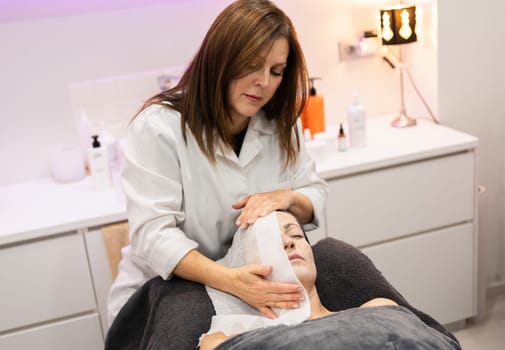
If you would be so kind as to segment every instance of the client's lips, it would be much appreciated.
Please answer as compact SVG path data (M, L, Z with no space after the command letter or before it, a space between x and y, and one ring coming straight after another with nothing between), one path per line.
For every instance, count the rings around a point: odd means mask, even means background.
M290 261L299 259L300 260L304 260L299 254L295 253L292 254L288 256L289 260Z

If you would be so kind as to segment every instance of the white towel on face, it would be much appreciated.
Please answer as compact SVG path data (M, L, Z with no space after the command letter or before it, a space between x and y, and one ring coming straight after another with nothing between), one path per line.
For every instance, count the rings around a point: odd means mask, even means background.
M257 219L255 223L246 230L239 229L235 235L232 245L226 255L217 262L230 267L237 267L252 264L269 265L273 266L273 271L267 280L301 284L296 276L284 249L276 213L274 212L262 218ZM250 306L237 297L206 286L207 291L213 303L216 313L212 320L211 326L208 333L222 332L227 335L233 335L259 328L281 324L290 325L298 324L306 320L311 313L307 292L303 288L304 300L299 303L300 307L296 309L273 309L279 317L273 320L266 317L256 309Z

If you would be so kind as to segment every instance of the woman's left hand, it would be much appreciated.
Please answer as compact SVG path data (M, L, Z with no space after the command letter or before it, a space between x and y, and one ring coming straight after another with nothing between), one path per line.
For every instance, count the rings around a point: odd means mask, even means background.
M244 229L255 222L258 217L263 217L276 210L288 210L292 204L293 198L293 192L289 190L275 190L277 191L258 193L246 197L233 204L233 209L243 209L236 221L237 226Z

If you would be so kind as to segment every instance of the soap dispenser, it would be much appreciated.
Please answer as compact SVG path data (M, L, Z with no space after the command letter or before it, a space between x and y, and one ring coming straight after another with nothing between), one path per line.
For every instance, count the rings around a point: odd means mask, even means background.
M325 130L324 100L322 96L317 94L314 84L314 80L321 78L310 78L310 95L301 117L302 127L303 130L308 129L310 130L312 137L316 134L320 132L324 132Z
M93 142L91 148L88 149L88 156L91 173L96 189L102 190L110 188L112 185L112 180L109 163L107 148L103 147L98 138L100 137L97 135L92 135Z

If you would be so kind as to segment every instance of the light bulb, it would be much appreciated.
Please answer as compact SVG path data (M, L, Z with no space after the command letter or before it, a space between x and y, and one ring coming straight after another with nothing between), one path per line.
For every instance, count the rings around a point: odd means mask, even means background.
M402 24L399 31L399 35L404 39L406 40L410 38L412 34L412 30L410 27L409 23L410 23L408 11L404 9L401 13L401 20Z
M382 38L387 41L389 41L393 38L394 34L392 30L391 25L390 16L388 12L384 12L382 17L383 23Z

